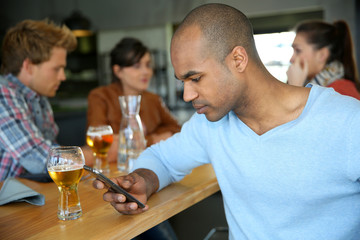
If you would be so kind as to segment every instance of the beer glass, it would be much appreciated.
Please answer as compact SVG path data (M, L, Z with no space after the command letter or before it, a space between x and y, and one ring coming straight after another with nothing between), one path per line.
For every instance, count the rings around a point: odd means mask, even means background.
M82 214L82 210L78 193L78 184L84 171L83 166L85 163L84 155L80 147L74 146L65 146L61 147L55 147L50 149L47 160L47 169L51 178L55 182L58 187L60 194L58 205L57 217L61 220L71 220L79 218Z
M87 144L91 147L95 157L95 163L94 168L98 170L103 173L109 173L110 171L109 164L107 159L107 155L110 147L113 141L113 131L110 125L104 125L100 126L89 126L87 133L86 140Z

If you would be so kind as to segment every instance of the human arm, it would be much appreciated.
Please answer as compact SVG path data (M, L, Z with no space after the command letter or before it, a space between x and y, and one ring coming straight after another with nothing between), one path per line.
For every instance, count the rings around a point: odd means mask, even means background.
M341 106L346 106L347 109L353 109L350 116L346 118L346 123L343 128L339 128L342 132L340 136L345 136L344 141L346 144L346 150L344 155L341 156L346 163L346 168L348 171L348 175L349 179L351 179L355 182L359 182L360 178L360 154L358 148L359 142L360 126L359 128L360 114L359 107L352 108L354 104L359 105L359 101L356 100L355 103L351 105L347 103Z
M296 86L304 86L307 78L308 70L308 65L307 61L303 61L299 57L295 58L294 63L291 64L286 73L288 78L288 84Z
M146 134L147 145L150 146L153 144L160 142L161 140L165 140L181 130L181 127L177 121L173 116L160 97L158 97L154 105L158 116L159 122L155 129L150 133Z
M115 134L115 132L113 136L113 141L108 152L108 156L107 158L109 162L116 162L117 160L118 153L119 139L119 134Z
M95 158L92 150L88 145L83 145L85 146L81 146L82 151L85 159L85 164L89 166L93 166Z
M151 194L174 182L180 181L185 176L190 173L192 169L203 164L209 163L209 157L207 154L205 145L207 137L202 133L206 133L206 130L201 129L207 124L204 121L185 124L181 133L175 135L175 136L150 147L145 150L134 163L134 172L146 179L152 179L145 182L150 183L154 183L153 187L142 183L142 186L148 186L142 190L141 195L133 189L129 189L129 193L141 200L147 201ZM129 211L129 205L123 206L124 207L117 206L122 199L117 199L118 201L115 205L111 204L118 209ZM112 200L116 197L122 197L118 195L111 195L110 200ZM139 213L143 211L136 208L133 213ZM103 184L99 186L93 185L97 188L102 188ZM109 196L104 196L104 200L107 201ZM100 184L96 182L95 184Z
M25 168L27 172L34 174L42 173L46 172L46 158L50 148L57 145L55 140L58 130L54 120L50 106L46 99L42 99L38 97L25 98L23 95L8 87L0 86L0 149L4 150L1 160L10 158L13 166ZM43 101L41 105L39 101ZM35 116L41 116L41 118Z
M114 132L113 138L113 142L108 152L108 162L115 162L117 158L118 135L117 133L120 122L121 115L116 111L117 107L119 110L121 106L117 106L118 102L116 93L112 91L112 86L107 86L105 87L100 87L93 90L89 93L88 98L87 123L87 127L92 126L106 125L110 125ZM92 157L92 161L94 161L94 157ZM119 121L115 121L116 118Z
M87 103L88 101L87 116L87 127L90 126L105 125L109 124L109 120L107 118L107 113L108 105L106 100L103 95L103 94L99 89L95 89L90 92L88 96Z
M155 133L148 135L146 139L147 139L147 145L149 146L153 144L157 143L163 140L165 140L173 135L173 133L169 131L165 131L167 132L157 133Z
M138 169L128 175L115 178L111 179L113 181L124 189L131 194L141 202L145 204L151 195L157 191L159 187L159 181L157 175L153 171L146 169ZM115 193L111 191L107 191L103 196L104 201L108 202L119 212L123 214L136 214L141 213L149 209L148 205L145 206L145 208L139 208L137 204L133 202L126 202L126 197L122 194ZM106 185L99 180L95 180L92 185L97 189L104 189Z

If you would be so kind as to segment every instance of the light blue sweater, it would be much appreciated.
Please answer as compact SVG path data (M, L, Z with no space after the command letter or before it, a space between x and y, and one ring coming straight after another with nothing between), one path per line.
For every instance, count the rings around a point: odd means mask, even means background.
M230 239L241 239L262 240L267 239L298 240L360 240L360 185L358 180L360 176L360 102L350 97L342 96L331 89L317 86L312 86L308 101L302 113L297 119L277 127L260 136L255 133L232 112L217 122L209 122L204 115L195 114L183 127L181 131L168 140L155 145L144 152L135 164L135 168L142 167L151 169L158 175L161 188L175 181L179 181L195 167L208 163L213 164L223 196L226 216L230 231Z

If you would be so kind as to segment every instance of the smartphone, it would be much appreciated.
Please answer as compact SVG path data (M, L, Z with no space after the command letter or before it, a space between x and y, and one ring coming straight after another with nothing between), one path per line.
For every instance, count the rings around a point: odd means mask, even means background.
M94 169L86 165L84 165L83 168L88 171L99 180L103 182L106 186L114 192L119 193L120 193L126 196L128 202L136 202L140 208L144 208L146 206L133 196L127 192L122 188L118 185L116 184L96 169Z

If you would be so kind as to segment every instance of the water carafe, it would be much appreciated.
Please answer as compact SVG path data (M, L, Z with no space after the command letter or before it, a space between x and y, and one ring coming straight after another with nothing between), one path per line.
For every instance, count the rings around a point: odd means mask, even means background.
M146 143L144 135L143 128L139 113L140 108L141 94L136 96L120 96L119 99L120 104L122 113L122 118L120 126L119 134L119 138L118 155L117 164L118 170L125 173L129 173L133 167L133 163L137 158L141 152L145 149Z

